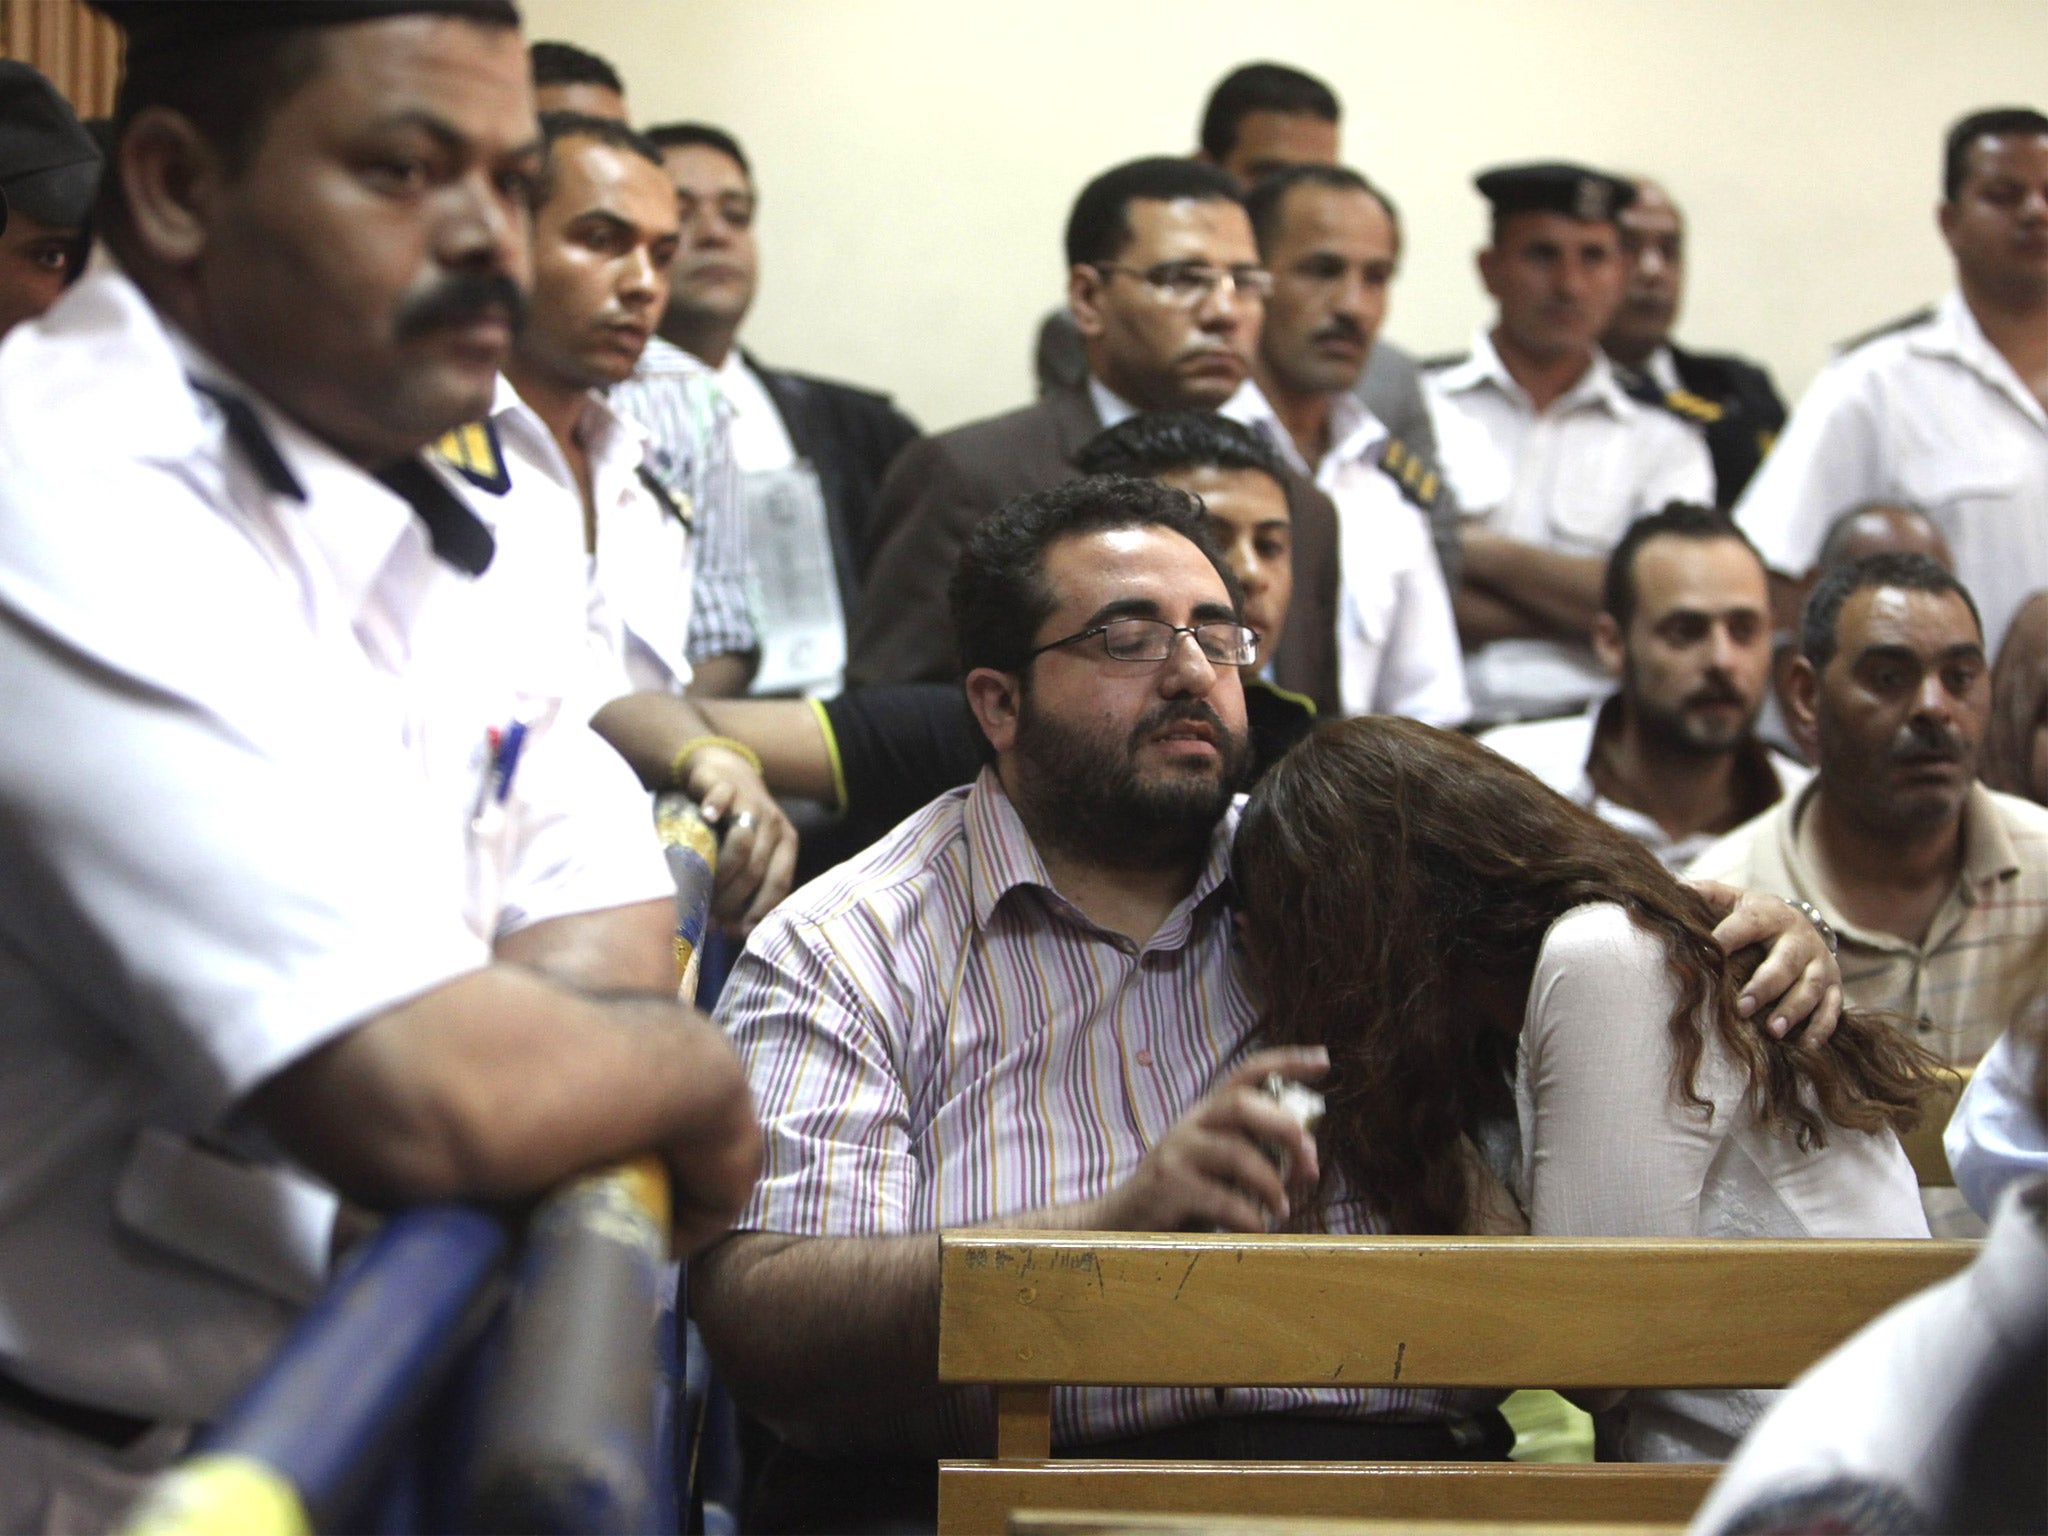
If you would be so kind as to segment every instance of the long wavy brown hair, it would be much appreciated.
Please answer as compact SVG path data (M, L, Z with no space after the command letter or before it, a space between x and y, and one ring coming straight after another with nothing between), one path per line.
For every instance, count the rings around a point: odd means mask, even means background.
M1710 1027L1747 1074L1749 1106L1762 1122L1789 1129L1807 1150L1822 1146L1831 1127L1910 1129L1934 1059L1877 1017L1847 1015L1824 1050L1804 1051L1737 1017L1737 971L1714 939L1706 900L1668 873L1646 848L1471 739L1395 717L1367 717L1322 725L1263 778L1240 821L1233 862L1264 1006L1258 1033L1265 1044L1322 1044L1330 1052L1319 1215L1337 1178L1399 1233L1459 1232L1471 1193L1461 1143L1485 1117L1513 1114L1512 1085L1522 1008L1547 928L1581 903L1618 902L1639 926L1662 940L1679 997L1668 1022L1675 1048L1673 1099L1708 1108L1695 1083Z

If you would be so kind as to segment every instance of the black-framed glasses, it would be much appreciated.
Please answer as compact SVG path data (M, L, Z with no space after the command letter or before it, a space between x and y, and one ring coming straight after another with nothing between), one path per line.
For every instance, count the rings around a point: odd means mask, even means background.
M1192 636L1203 657L1213 665L1243 667L1257 663L1258 637L1248 626L1219 620L1192 626L1175 625L1162 620L1142 618L1121 618L1091 627L1033 649L1027 659L1101 635L1106 654L1116 661L1160 663L1171 657L1181 635Z
M1194 262L1166 262L1143 268L1115 262L1091 263L1100 272L1126 274L1147 285L1161 300L1178 306L1193 307L1210 299L1226 282L1234 295L1262 302L1270 297L1274 283L1272 273L1261 266L1246 264L1225 269Z

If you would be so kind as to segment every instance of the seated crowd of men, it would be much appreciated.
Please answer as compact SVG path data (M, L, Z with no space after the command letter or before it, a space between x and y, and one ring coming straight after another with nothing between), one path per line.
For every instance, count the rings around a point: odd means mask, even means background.
M670 1166L695 1317L754 1434L752 1521L765 1530L929 1522L933 1455L985 1436L987 1401L941 1394L935 1374L937 1228L977 1224L1267 1231L1291 1214L1267 1148L1313 1179L1317 1146L1258 1086L1324 1072L1317 1051L1259 1049L1229 870L1238 796L1323 720L1380 714L1466 731L1699 882L1725 951L1760 950L1741 1012L1820 1051L1840 1007L1883 1012L1943 1063L1966 1068L1997 1046L2048 925L2048 561L2048 267L2048 116L2015 107L1964 117L1948 138L1940 218L1958 283L1942 304L1845 346L1790 417L1760 367L1673 342L1686 264L1683 214L1657 182L1554 162L1481 173L1493 225L1477 267L1494 311L1463 356L1420 363L1380 337L1403 247L1395 201L1340 158L1338 99L1297 69L1250 64L1213 92L1195 151L1109 167L1078 194L1065 229L1068 299L1037 336L1038 400L927 436L882 393L770 365L741 342L758 283L755 169L732 132L695 121L635 129L612 67L567 43L525 44L506 0L274 8L93 0L128 31L115 118L97 138L31 68L0 66L0 690L12 720L0 763L0 1529L102 1526L252 1376L367 1209L438 1197L513 1199L649 1147ZM1063 1397L1055 1438L1120 1454L1462 1459L1506 1452L1499 1413L1446 1392L1124 1392ZM743 948L711 1018L673 1000L670 884L647 827L646 790L693 795L720 837L713 913ZM2047 1137L2001 1141L2001 1167L2048 1171ZM2021 1102L2024 1063L1979 1084ZM1958 1201L1935 1230L1983 1230Z

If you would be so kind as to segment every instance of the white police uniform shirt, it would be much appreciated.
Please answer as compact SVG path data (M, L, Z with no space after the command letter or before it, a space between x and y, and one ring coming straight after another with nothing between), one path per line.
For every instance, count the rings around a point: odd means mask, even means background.
M1339 516L1340 594L1337 628L1340 698L1345 715L1376 713L1406 716L1437 726L1460 725L1471 713L1454 616L1424 510L1403 493L1400 480L1380 463L1391 436L1383 423L1354 396L1343 392L1332 398L1329 449L1312 470L1257 384L1247 381L1221 412L1262 432L1284 459L1331 497Z
M1632 521L1675 500L1711 505L1714 471L1699 429L1660 407L1637 400L1624 391L1609 360L1596 349L1585 375L1546 409L1539 413L1482 330L1466 359L1427 371L1423 388L1437 440L1438 460L1468 522L1520 542L1578 556L1605 558ZM1573 712L1610 687L1585 641L1510 639L1488 643L1468 655L1466 679L1478 719L1527 719Z
M1480 742L1534 775L1550 788L1646 845L1668 869L1680 874L1728 830L1700 830L1674 839L1654 818L1599 794L1590 772L1595 741L1607 712L1619 708L1619 695L1610 695L1578 715L1501 726L1481 734ZM1772 804L1797 793L1812 778L1812 770L1752 738L1751 748L1764 752L1765 766L1779 790Z
M1930 315L1849 347L1815 379L1736 507L1735 518L1774 570L1797 578L1813 567L1829 525L1840 513L1872 501L1902 502L1923 510L1946 538L1959 577L1981 609L1987 646L1994 656L2013 615L2030 593L2048 586L2048 413L1986 337L1959 292L1951 292Z
M616 664L611 676L625 684L607 697L630 691L683 692L693 674L686 654L693 581L691 531L680 503L657 492L643 473L648 438L645 429L592 392L578 428L589 462L596 533L595 554L585 553L582 490L546 424L520 398L511 383L501 377L490 420L499 440L509 486L500 497L551 532L564 562L587 577L588 624L596 647ZM481 511L494 499L490 488L472 480L469 501Z
M562 707L587 663L580 589L505 508L483 574L456 568L452 532L478 532L450 497L433 534L401 497L246 394L220 408L187 375L236 385L164 325L128 278L103 256L43 321L18 328L0 350L0 766L0 1370L51 1396L145 1418L189 1421L213 1414L259 1368L324 1274L328 1200L237 1116L251 1089L361 1022L490 962L494 940L540 920L658 898L672 891L638 787L618 757ZM235 1189L232 1231L189 1215L193 1202Z

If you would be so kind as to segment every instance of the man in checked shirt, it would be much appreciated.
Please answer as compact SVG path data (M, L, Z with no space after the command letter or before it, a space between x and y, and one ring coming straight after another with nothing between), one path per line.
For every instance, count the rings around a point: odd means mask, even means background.
M971 534L950 592L972 707L990 762L974 785L945 793L872 848L771 911L728 981L720 1015L745 1064L768 1144L764 1175L732 1238L692 1264L693 1305L711 1352L742 1405L773 1431L746 1523L770 1530L911 1530L934 1523L936 1454L971 1453L990 1438L988 1397L936 1387L938 1229L991 1223L1076 1229L1269 1231L1290 1214L1290 1187L1261 1148L1283 1149L1297 1195L1318 1177L1315 1142L1256 1086L1270 1073L1312 1083L1327 1066L1321 1051L1242 1051L1257 1016L1236 955L1227 861L1247 747L1242 668L1257 665L1257 644L1194 497L1152 482L1101 476L1018 498ZM1504 1455L1512 1439L1487 1393L1110 1390L1056 1393L1054 1444L1111 1456L1457 1459ZM1783 902L1750 900L1723 927L1723 942L1780 941L1749 987L1761 1000L1790 992L1759 1019L1835 1014L1837 977L1818 935Z

